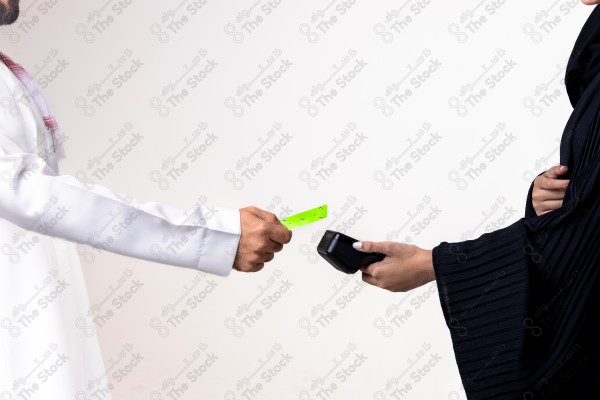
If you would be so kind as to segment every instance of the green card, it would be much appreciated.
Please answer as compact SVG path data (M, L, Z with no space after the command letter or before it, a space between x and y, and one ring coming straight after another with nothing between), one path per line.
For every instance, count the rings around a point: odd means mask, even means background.
M285 218L280 221L284 226L290 230L309 224L325 219L327 216L327 204L296 214Z

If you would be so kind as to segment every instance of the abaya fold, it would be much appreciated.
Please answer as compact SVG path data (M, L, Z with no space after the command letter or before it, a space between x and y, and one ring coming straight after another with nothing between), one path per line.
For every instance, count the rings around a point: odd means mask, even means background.
M528 192L524 217L502 229L482 235L476 239L453 243L442 242L432 250L433 262L443 313L450 332L459 372L468 399L597 399L600 391L600 179L600 6L596 6L578 36L567 66L565 80L568 96L574 109L565 127L560 146L560 164L570 167L566 179L570 179L562 207L537 217L532 205L532 185Z

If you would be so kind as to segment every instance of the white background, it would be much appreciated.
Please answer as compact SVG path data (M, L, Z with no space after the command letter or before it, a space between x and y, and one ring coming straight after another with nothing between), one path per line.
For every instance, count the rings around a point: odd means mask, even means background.
M392 293L363 285L359 275L347 277L334 270L316 254L316 246L325 229L339 230L359 239L405 241L430 249L442 241L462 241L508 225L523 216L527 191L534 176L558 162L559 139L571 109L563 83L565 65L580 28L592 9L575 1L347 1L187 0L162 2L35 0L21 2L21 16L15 25L0 29L1 50L20 62L40 83L68 141L60 173L82 177L145 201L160 201L186 210L197 203L240 208L252 204L283 216L327 203L331 214L327 220L295 231L292 241L261 273L218 278L183 269L126 258L84 246L81 257L91 301L99 314L113 316L96 323L115 399L465 399L434 282L409 293ZM131 372L115 375L113 363L123 346L133 346L143 359ZM187 165L178 176L162 165L171 156L176 166ZM264 94L253 103L243 97L260 89ZM169 97L184 90L188 92L177 105ZM201 147L209 132L217 137L209 146ZM119 147L127 153L119 161L111 155ZM338 90L328 104L318 96ZM203 153L193 162L186 154L195 149ZM217 358L209 368L201 367L210 354ZM110 162L114 168L104 174L96 169ZM136 132L144 139L126 148ZM195 75L201 80L194 88L186 81ZM201 73L209 61L216 65L210 73ZM103 104L96 95L113 91ZM293 137L280 147L281 134ZM279 75L276 68L287 63L288 69ZM403 101L393 96L411 90ZM269 89L262 80L276 78ZM485 91L478 102L470 96ZM197 126L204 128L192 143ZM186 386L179 397L172 390ZM269 162L263 151L274 151ZM127 72L136 61L141 68ZM127 293L137 283L139 291Z

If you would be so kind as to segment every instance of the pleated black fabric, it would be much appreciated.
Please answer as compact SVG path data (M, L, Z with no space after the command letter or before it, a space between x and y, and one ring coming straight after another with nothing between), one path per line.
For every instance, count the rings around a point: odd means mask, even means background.
M561 208L537 217L531 203L532 185L527 196L524 217L503 229L484 234L476 239L453 243L443 242L433 249L433 261L442 308L451 335L457 363L468 399L600 399L600 85L600 7L596 6L581 31L568 63L565 80L569 97L574 109L567 123L561 140L560 163L569 167L569 182Z

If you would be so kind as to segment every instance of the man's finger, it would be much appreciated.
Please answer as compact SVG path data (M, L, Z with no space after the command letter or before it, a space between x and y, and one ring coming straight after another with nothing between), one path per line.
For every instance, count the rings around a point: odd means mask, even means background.
M271 240L272 244L273 253L276 253L282 250L284 245L282 244Z
M257 272L263 269L265 265L265 263L257 263L255 266L255 271L253 272Z
M270 222L277 222L279 221L275 214L272 213L258 208L255 208L253 211L257 216L265 221Z
M260 245L262 246L257 247L257 250L261 252L262 253L275 253L280 252L284 245L271 239L265 239L267 240Z
M292 232L283 225L281 223L277 222L278 225L273 225L270 235L271 240L281 244L286 244L290 242L292 236Z

